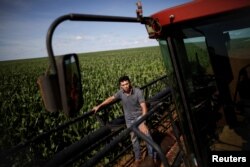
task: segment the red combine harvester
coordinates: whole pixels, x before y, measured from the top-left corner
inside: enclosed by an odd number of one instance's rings
[[[144,141],[152,145],[156,151],[158,159],[155,163],[145,158],[141,165],[151,164],[157,166],[197,166],[204,167],[217,165],[218,156],[229,157],[235,156],[237,161],[244,163],[244,151],[249,151],[250,98],[250,0],[196,0],[185,4],[160,11],[149,17],[143,17],[141,3],[137,3],[137,18],[126,17],[79,14],[72,14],[61,16],[52,23],[47,35],[47,46],[50,62],[50,73],[38,79],[44,103],[47,110],[52,111],[62,110],[69,116],[74,116],[81,108],[83,103],[82,94],[81,78],[78,59],[76,54],[69,54],[55,58],[52,46],[52,38],[54,31],[59,24],[67,20],[74,21],[119,22],[136,23],[144,24],[151,39],[158,39],[162,55],[167,71],[166,75],[142,87],[146,92],[153,85],[162,81],[167,82],[164,88],[153,96],[148,98],[149,112],[130,128],[124,128],[124,121],[121,117],[107,123],[103,116],[95,115],[100,121],[103,126],[79,141],[55,153],[51,159],[44,161],[42,165],[49,166],[130,166],[134,160],[128,134],[133,131]],[[70,125],[94,115],[93,112],[89,111],[67,123],[59,126],[49,132],[43,134],[12,149],[10,153],[32,145],[36,141],[40,140]],[[146,119],[154,140],[153,143],[138,130],[137,126]],[[78,96],[72,97],[69,92],[71,84],[75,84]],[[75,83],[65,82],[74,78]],[[227,155],[228,151],[234,151]],[[243,158],[239,159],[238,154]],[[217,154],[217,158],[212,155]]]

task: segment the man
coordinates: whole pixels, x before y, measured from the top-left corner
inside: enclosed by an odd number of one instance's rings
[[[123,76],[119,78],[119,80],[120,90],[112,96],[109,97],[100,104],[96,106],[93,108],[93,112],[97,112],[100,108],[108,104],[109,104],[115,100],[121,100],[124,112],[126,124],[127,127],[129,127],[136,121],[141,118],[141,117],[147,113],[147,108],[143,94],[143,92],[138,88],[132,87],[130,80],[128,76]],[[135,162],[137,166],[140,162],[141,158],[140,149],[140,144],[138,138],[133,131],[132,133],[131,131],[131,139],[135,156]],[[145,123],[144,122],[139,125],[139,130],[146,135],[152,140],[148,129]],[[153,158],[153,148],[149,145],[147,145],[148,149],[148,155]]]

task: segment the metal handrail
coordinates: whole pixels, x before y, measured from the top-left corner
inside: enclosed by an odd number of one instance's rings
[[[161,149],[157,144],[148,138],[144,135],[137,129],[139,124],[146,120],[149,117],[159,108],[161,107],[163,103],[161,102],[160,101],[157,105],[150,109],[148,113],[141,117],[139,120],[132,124],[132,126],[128,128],[123,131],[116,137],[107,145],[100,151],[88,161],[80,167],[91,167],[96,165],[102,157],[103,157],[110,151],[126,136],[130,134],[130,132],[134,131],[136,134],[148,143],[156,150],[160,157],[165,167],[169,167],[169,166],[168,162]]]
[[[165,76],[162,76],[152,81],[141,87],[139,88],[143,90],[144,89],[150,86],[155,84],[155,83],[159,81],[167,78],[167,75],[163,75]]]
[[[141,138],[154,148],[155,150],[158,154],[164,166],[164,167],[168,167],[170,166],[161,148],[152,140],[144,134],[138,129],[138,126],[150,116],[154,113],[157,108],[162,107],[160,106],[164,103],[160,102],[161,103],[157,104],[155,108],[151,109],[148,113],[144,115],[130,127],[132,128],[131,130],[136,133],[135,134]]]

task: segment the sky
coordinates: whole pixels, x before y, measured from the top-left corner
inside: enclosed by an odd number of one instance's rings
[[[60,16],[71,13],[90,14],[116,16],[136,17],[136,4],[137,0],[52,0],[0,0],[0,61],[32,58],[43,57],[47,57],[46,40],[46,36],[48,29],[53,21]],[[53,50],[55,55],[61,55],[71,53],[80,53],[128,48],[132,48],[158,45],[156,40],[149,39],[144,25],[136,23],[122,23],[90,22],[65,21],[56,28],[52,41]],[[149,16],[163,9],[182,4],[192,0],[141,0],[143,7],[143,16]]]

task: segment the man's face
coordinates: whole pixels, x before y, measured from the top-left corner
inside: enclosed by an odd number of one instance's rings
[[[131,85],[130,87],[130,82],[128,81],[124,81],[120,82],[120,87],[124,92],[129,93],[130,91]]]

